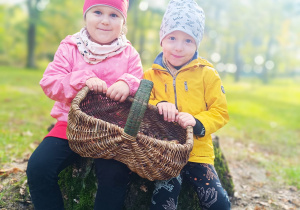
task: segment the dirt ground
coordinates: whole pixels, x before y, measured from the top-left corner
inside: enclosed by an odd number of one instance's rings
[[[256,163],[251,158],[240,158],[240,152],[242,151],[250,154],[244,154],[244,157],[251,155],[252,149],[251,147],[247,147],[241,143],[229,138],[220,139],[220,144],[229,166],[235,187],[235,196],[231,198],[232,206],[232,210],[296,210],[300,209],[300,190],[291,186],[285,186],[280,183],[274,183],[270,178],[269,172]],[[0,210],[29,210],[33,209],[26,186],[27,185],[25,172],[28,158],[30,154],[25,154],[23,159],[17,160],[12,160],[11,164],[0,167]]]
[[[295,187],[289,186],[285,186],[281,183],[275,183],[270,178],[270,173],[250,157],[254,151],[253,145],[247,146],[247,147],[241,143],[229,138],[225,139],[220,139],[220,145],[228,163],[235,187],[235,194],[231,201],[232,203],[232,210],[296,210],[300,209],[300,190]],[[240,151],[247,153],[242,155],[245,158],[240,158]]]

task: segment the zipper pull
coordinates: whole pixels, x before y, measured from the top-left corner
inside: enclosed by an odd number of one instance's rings
[[[165,84],[165,93],[167,93],[167,84]]]
[[[188,87],[187,82],[187,81],[184,82],[185,90],[186,91],[188,91]]]

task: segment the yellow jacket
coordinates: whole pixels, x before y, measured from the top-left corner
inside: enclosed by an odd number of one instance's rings
[[[227,107],[227,103],[223,86],[219,75],[211,63],[201,58],[197,58],[197,53],[195,53],[194,59],[187,65],[178,70],[178,71],[174,77],[169,73],[167,69],[162,66],[162,52],[155,60],[151,68],[144,73],[144,79],[150,80],[154,83],[149,102],[150,104],[155,105],[161,101],[167,101],[175,104],[179,112],[186,112],[191,114],[202,123],[205,129],[205,137],[199,137],[194,134],[194,146],[189,159],[190,162],[214,164],[214,158],[215,158],[212,141],[211,134],[215,132],[222,127],[228,122],[229,118]]]

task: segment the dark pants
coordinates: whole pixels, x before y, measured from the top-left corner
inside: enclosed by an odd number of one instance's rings
[[[180,176],[164,181],[156,181],[152,200],[150,209],[153,210],[177,209],[177,202],[182,182],[182,178],[188,180],[192,185],[197,194],[199,201],[199,206],[204,210],[229,210],[231,205],[226,192],[223,188],[213,165],[208,164],[194,163],[189,162],[184,168]]]
[[[59,210],[64,209],[62,195],[58,183],[58,176],[61,171],[74,162],[74,161],[78,155],[71,150],[67,140],[53,137],[46,137],[33,153],[28,162],[27,173],[28,183],[32,201],[36,210]],[[96,174],[98,179],[98,187],[94,210],[118,210],[122,209],[128,184],[129,183],[130,171],[125,164],[114,160],[95,159]]]

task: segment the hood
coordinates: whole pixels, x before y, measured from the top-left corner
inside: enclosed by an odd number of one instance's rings
[[[62,40],[60,44],[68,44],[78,46],[76,44],[75,37],[74,39],[73,35],[69,35],[67,36],[66,37],[66,38]]]

